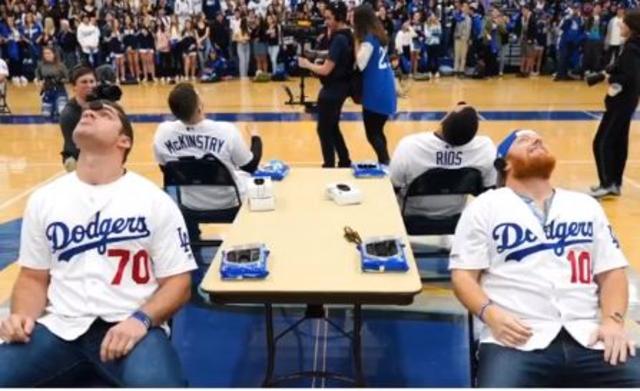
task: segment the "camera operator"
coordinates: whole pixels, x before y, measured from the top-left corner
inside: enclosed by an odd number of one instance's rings
[[[82,112],[82,107],[87,103],[87,99],[94,89],[96,85],[96,78],[94,70],[88,66],[80,65],[73,69],[70,79],[74,96],[67,104],[61,112],[59,121],[64,140],[63,149],[61,153],[64,166],[66,171],[74,171],[77,159],[78,159],[79,151],[72,139],[73,132],[80,119]]]
[[[328,58],[321,64],[313,63],[303,57],[299,57],[299,66],[319,75],[322,85],[318,98],[317,111],[318,116],[317,131],[319,136],[323,158],[323,167],[335,167],[335,153],[338,152],[338,167],[349,167],[351,163],[348,150],[339,127],[339,121],[342,107],[349,94],[350,86],[350,79],[353,71],[354,61],[354,41],[351,31],[346,25],[347,7],[343,2],[329,4],[325,13],[325,20],[331,37],[329,45]]]
[[[626,13],[621,26],[621,34],[626,40],[621,54],[610,68],[608,76],[609,87],[605,102],[605,112],[593,141],[593,150],[596,162],[600,185],[591,188],[591,196],[598,198],[620,195],[623,175],[627,157],[630,126],[630,122],[639,102],[640,88],[640,9],[635,9]],[[589,77],[588,81],[591,85],[606,78],[597,75]]]
[[[41,98],[41,109],[42,115],[47,117],[59,115],[67,104],[68,100],[68,96],[64,84],[67,79],[67,69],[63,63],[61,63],[57,55],[51,47],[44,47],[42,50],[42,61],[38,64],[35,73],[37,83],[42,83]]]

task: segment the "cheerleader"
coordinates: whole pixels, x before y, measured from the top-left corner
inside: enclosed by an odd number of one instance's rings
[[[182,49],[183,63],[184,76],[187,81],[188,79],[195,80],[197,61],[197,45],[195,28],[190,18],[185,21],[185,27],[182,34],[182,38],[180,45]]]
[[[140,73],[138,51],[139,46],[137,30],[132,18],[130,15],[125,15],[125,24],[122,37],[126,55],[130,75],[137,81],[140,79]]]
[[[153,29],[150,25],[149,20],[146,20],[140,31],[140,49],[139,49],[142,65],[142,79],[147,80],[151,79],[152,82],[156,82],[155,75],[155,69],[154,52],[155,42],[153,34]]]
[[[121,30],[119,19],[114,18],[111,23],[111,35],[108,42],[109,49],[113,58],[113,63],[117,78],[121,83],[126,81],[125,60],[125,47],[123,41],[123,34]]]

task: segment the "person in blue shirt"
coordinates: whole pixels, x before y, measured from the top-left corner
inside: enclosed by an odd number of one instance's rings
[[[384,133],[384,126],[390,116],[395,114],[397,106],[397,98],[395,92],[394,77],[387,51],[389,40],[382,24],[369,4],[364,4],[355,9],[353,18],[356,47],[356,64],[363,74],[363,86],[362,97],[363,117],[367,139],[375,151],[379,163],[388,165],[390,160],[387,148],[387,142]]]
[[[558,71],[554,81],[570,80],[568,73],[572,60],[579,53],[579,46],[584,38],[584,24],[581,15],[580,4],[575,4],[571,10],[571,14],[564,19],[561,23],[560,28],[562,32],[561,34],[559,46],[559,62]]]

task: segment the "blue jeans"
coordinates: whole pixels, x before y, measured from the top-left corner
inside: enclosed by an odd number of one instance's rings
[[[104,363],[100,361],[100,347],[105,334],[115,324],[97,320],[85,334],[73,341],[66,341],[58,337],[42,325],[36,324],[29,343],[25,344],[0,344],[0,387],[33,387],[53,382],[60,382],[66,375],[70,375],[75,369],[92,365],[106,383],[123,387],[186,387],[186,381],[182,373],[181,366],[177,355],[164,331],[159,328],[152,328],[127,356],[121,359]]]
[[[640,387],[640,356],[628,357],[626,362],[613,366],[603,360],[604,351],[585,348],[576,341],[563,329],[550,345],[545,349],[531,351],[527,352],[488,343],[480,344],[479,355],[478,386],[483,388],[556,387],[605,387],[609,388],[632,387]]]

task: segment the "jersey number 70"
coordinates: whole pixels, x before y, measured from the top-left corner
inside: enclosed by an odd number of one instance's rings
[[[150,279],[150,265],[148,253],[144,250],[137,251],[131,258],[131,253],[129,250],[119,249],[109,249],[107,253],[108,257],[115,257],[119,258],[119,262],[117,271],[111,283],[113,285],[120,285],[127,264],[132,260],[133,264],[131,270],[131,274],[132,280],[138,284],[146,284]]]

